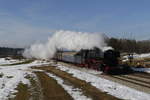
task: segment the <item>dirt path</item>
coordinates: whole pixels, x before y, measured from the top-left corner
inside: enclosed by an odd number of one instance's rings
[[[37,67],[39,68],[34,67],[37,69],[44,70],[50,73],[52,73],[59,77],[61,77],[63,80],[68,81],[72,84],[75,85],[73,86],[79,88],[83,91],[83,95],[85,95],[93,99],[94,100],[118,100],[118,98],[115,98],[115,97],[108,94],[99,90],[93,86],[91,84],[84,81],[76,78],[72,76],[72,75],[57,69],[55,67],[47,66],[43,67],[43,66],[41,67]],[[41,77],[41,75],[37,75],[40,77]],[[67,100],[71,100],[69,99],[64,99]],[[43,80],[45,80],[44,78]]]
[[[15,98],[11,99],[8,100],[29,100],[30,96],[30,93],[28,89],[28,85],[26,85],[22,83],[20,83],[17,88],[18,89],[15,89],[19,91],[17,92]]]
[[[35,72],[37,76],[38,77],[41,84],[43,95],[43,99],[46,100],[73,100],[71,96],[59,85],[58,84],[53,78],[51,78],[43,72]]]

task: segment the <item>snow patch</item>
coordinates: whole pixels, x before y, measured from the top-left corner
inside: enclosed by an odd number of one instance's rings
[[[143,72],[150,73],[150,68],[131,68],[135,71]]]
[[[103,78],[97,76],[84,72],[82,72],[82,71],[71,68],[68,68],[64,66],[58,65],[58,68],[63,71],[65,71],[73,75],[73,76],[85,81],[91,83],[91,85],[92,85],[103,91],[108,93],[109,94],[122,99],[135,100],[149,100],[150,96],[149,94],[142,92],[136,90],[120,84],[118,83],[113,82],[109,80],[107,80]]]
[[[11,66],[7,65],[9,66],[0,66],[0,75],[1,73],[0,80],[0,100],[6,100],[10,98],[13,98],[14,96],[13,94],[17,92],[15,89],[16,89],[18,84],[21,83],[25,84],[30,85],[30,84],[29,80],[24,77],[28,76],[26,75],[33,74],[31,69],[30,71],[29,69],[31,68],[29,67],[35,66],[39,66],[44,64],[48,64],[47,62],[39,61],[40,60],[36,60],[33,62],[28,64],[24,64]],[[0,61],[0,65],[3,64],[9,64],[11,63],[3,58],[1,58]]]
[[[0,65],[8,64],[12,64],[17,63],[22,61],[19,60],[9,59],[5,58],[0,58]]]
[[[134,53],[133,56],[133,58],[137,59],[140,58],[150,58],[150,53],[138,54]],[[130,60],[128,58],[128,55],[122,57],[126,60]]]

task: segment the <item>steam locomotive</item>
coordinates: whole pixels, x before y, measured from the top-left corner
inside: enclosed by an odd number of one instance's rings
[[[103,51],[97,48],[95,48],[90,50],[88,49],[83,49],[76,53],[77,52],[64,52],[60,50],[56,53],[55,58],[55,60],[63,61],[64,62],[71,63],[84,68],[88,68],[98,70],[104,71],[103,72],[108,74],[121,73],[128,70],[129,69],[125,67],[121,67],[119,64],[119,60],[118,59],[120,56],[120,52],[113,50],[107,50],[103,52]]]

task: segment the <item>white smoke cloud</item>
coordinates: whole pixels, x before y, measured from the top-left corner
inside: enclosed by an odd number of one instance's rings
[[[103,35],[99,33],[93,33],[81,32],[67,31],[59,30],[61,31],[56,31],[50,38],[49,36],[48,42],[44,44],[35,44],[30,47],[31,48],[25,49],[25,50],[23,54],[25,57],[30,58],[47,59],[48,59],[52,58],[57,50],[58,49],[62,49],[73,50],[78,51],[82,49],[91,49],[95,47],[98,47],[99,49],[103,49],[106,45],[104,41]]]

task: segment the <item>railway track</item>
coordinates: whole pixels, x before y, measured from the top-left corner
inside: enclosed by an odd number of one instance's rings
[[[145,73],[132,73],[134,74],[124,75],[100,75],[101,77],[114,81],[127,86],[141,91],[143,92],[150,93],[150,75]]]
[[[145,78],[149,78],[150,80],[150,74],[148,73],[140,72],[136,72],[138,73],[135,73],[132,75]]]
[[[149,80],[145,80],[145,81],[140,79],[134,78],[131,76],[110,76],[114,78],[115,78],[128,82],[138,85],[143,87],[150,88],[150,82],[147,81]]]
[[[150,74],[148,73],[140,72],[136,72],[134,73],[123,75],[110,75],[96,74],[91,73],[93,74],[93,75],[101,77],[115,82],[122,84],[131,88],[133,88],[143,92],[150,93]],[[81,70],[83,69],[72,64],[64,63],[60,63],[66,66]]]

